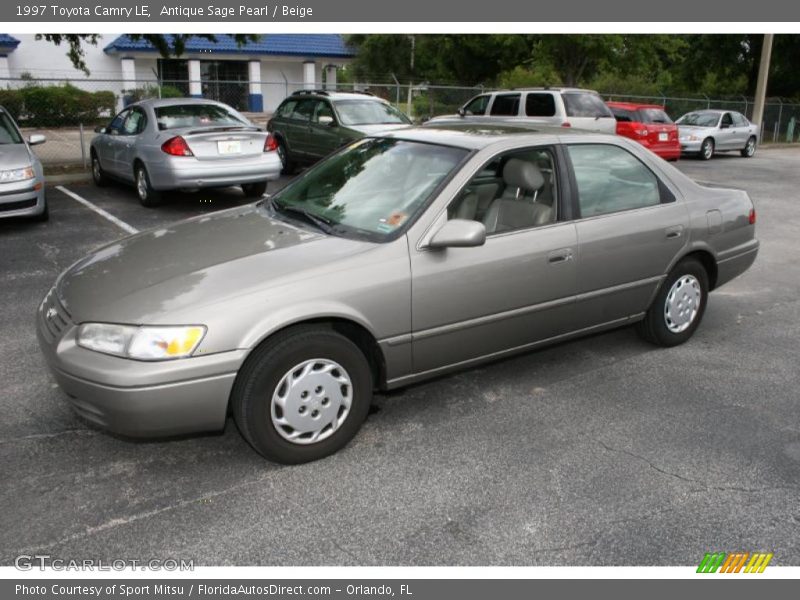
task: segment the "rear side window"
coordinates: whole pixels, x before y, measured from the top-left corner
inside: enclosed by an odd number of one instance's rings
[[[495,96],[490,113],[493,116],[518,116],[519,112],[520,94],[500,94]]]
[[[567,116],[574,117],[613,117],[613,115],[599,95],[583,92],[565,92],[563,95]]]
[[[567,146],[578,189],[580,212],[581,217],[590,217],[661,204],[661,187],[655,174],[629,152],[619,147],[606,144],[584,144]]]
[[[470,115],[485,115],[488,104],[490,99],[490,95],[482,95],[473,99],[463,107],[465,114]]]
[[[670,124],[674,122],[669,117],[662,109],[649,108],[641,109],[640,112],[643,116],[643,122],[657,124]]]
[[[556,115],[556,108],[553,95],[548,93],[529,93],[526,98],[525,110],[526,116],[533,117],[551,117]]]
[[[748,126],[748,122],[746,118],[742,115],[738,113],[733,113],[733,119],[735,126],[740,127]]]

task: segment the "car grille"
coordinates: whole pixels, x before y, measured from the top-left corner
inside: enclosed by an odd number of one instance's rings
[[[58,340],[71,322],[71,316],[64,305],[60,302],[54,289],[48,293],[43,302],[40,311],[40,316],[43,325],[42,330],[46,339],[49,343],[53,343]]]

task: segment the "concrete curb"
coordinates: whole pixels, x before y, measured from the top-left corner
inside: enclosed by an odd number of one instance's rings
[[[90,172],[83,173],[74,173],[51,175],[45,175],[45,180],[47,186],[53,186],[74,183],[81,183],[91,181],[92,177]]]

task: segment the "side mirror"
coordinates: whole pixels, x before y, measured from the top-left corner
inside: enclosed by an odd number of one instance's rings
[[[472,220],[460,219],[450,219],[432,236],[427,247],[434,248],[463,247],[474,247],[481,246],[485,243],[486,237],[486,230],[484,225],[480,222]]]
[[[464,117],[466,114],[465,108],[461,107],[457,110],[457,114],[461,117]]]
[[[94,128],[94,132],[99,134],[103,134],[106,133],[106,128],[102,126],[98,126]]]
[[[31,134],[28,139],[28,144],[32,146],[41,144],[46,142],[46,137],[41,134]]]
[[[334,127],[336,126],[336,121],[332,116],[326,115],[321,115],[318,120],[319,124],[323,126]]]

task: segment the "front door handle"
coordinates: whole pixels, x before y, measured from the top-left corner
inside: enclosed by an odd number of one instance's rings
[[[565,248],[548,253],[548,262],[552,264],[564,263],[572,260],[573,256],[572,249],[570,248]]]
[[[682,225],[676,225],[678,226],[669,227],[665,229],[665,235],[667,239],[676,239],[681,237],[684,229]]]

